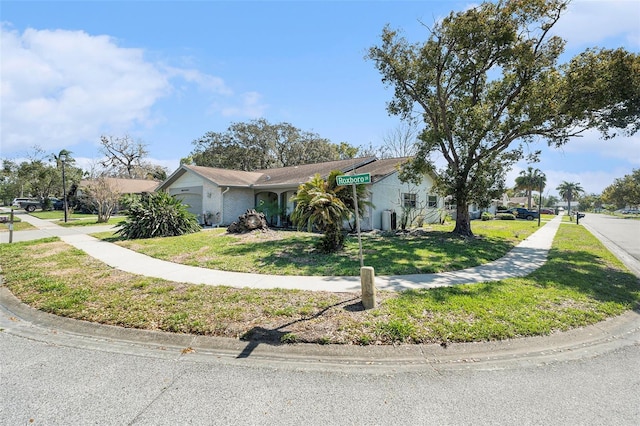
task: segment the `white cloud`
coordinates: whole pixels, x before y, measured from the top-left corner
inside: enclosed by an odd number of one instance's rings
[[[3,150],[10,151],[38,145],[45,149],[68,147],[89,140],[96,140],[97,135],[107,129],[125,130],[135,123],[145,123],[151,119],[151,108],[158,99],[168,93],[170,86],[167,78],[156,66],[144,60],[142,49],[124,48],[117,46],[113,39],[107,36],[93,36],[81,31],[47,30],[26,29],[22,34],[10,30],[2,25],[2,90],[1,94],[2,108],[1,121]]]
[[[247,92],[240,95],[240,105],[225,107],[220,109],[223,116],[228,117],[239,116],[253,118],[259,118],[263,116],[265,111],[268,107],[268,105],[261,103],[262,95],[256,92]]]
[[[609,140],[601,139],[599,133],[595,131],[585,132],[584,138],[576,138],[571,141],[561,148],[564,153],[571,154],[577,153],[593,155],[600,160],[607,158],[620,160],[634,167],[640,166],[640,135],[637,134],[631,137],[619,137]]]
[[[569,4],[567,10],[556,26],[554,32],[567,40],[569,49],[576,48],[581,49],[592,46],[602,46],[608,41],[619,39],[619,44],[624,44],[631,48],[640,48],[640,3],[636,0],[575,0]]]
[[[105,35],[91,35],[83,31],[26,29],[22,34],[4,24],[0,26],[2,58],[0,69],[2,79],[0,89],[0,119],[2,156],[9,157],[37,145],[48,152],[92,142],[97,146],[100,134],[119,134],[134,131],[137,126],[152,127],[162,118],[152,110],[161,98],[180,94],[173,84],[184,84],[187,91],[193,86],[200,92],[207,92],[227,104],[234,102],[240,104],[231,108],[222,106],[218,108],[218,114],[260,117],[266,108],[260,101],[261,95],[251,92],[236,96],[221,78],[192,69],[171,67],[146,60],[144,49],[120,47],[112,37]]]
[[[166,67],[168,74],[172,77],[179,77],[187,82],[196,84],[201,88],[210,92],[222,95],[229,96],[233,95],[233,91],[227,86],[222,78],[206,74],[194,69],[185,69],[170,67]]]

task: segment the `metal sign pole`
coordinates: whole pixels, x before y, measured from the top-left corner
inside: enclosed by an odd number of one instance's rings
[[[361,234],[359,216],[359,212],[357,195],[355,182],[352,186],[353,196],[355,209],[355,213],[357,233],[359,248],[359,257],[361,269],[364,266],[363,257],[362,243],[361,238]]]

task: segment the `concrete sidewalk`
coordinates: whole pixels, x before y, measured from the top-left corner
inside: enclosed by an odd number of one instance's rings
[[[14,242],[56,236],[71,245],[114,268],[135,274],[193,284],[220,285],[235,287],[300,289],[305,290],[343,292],[360,292],[360,277],[306,276],[287,276],[254,274],[220,271],[162,261],[92,237],[86,234],[112,229],[112,226],[66,228],[30,215],[16,212],[21,219],[37,227],[38,231],[24,231],[14,232]],[[409,289],[430,288],[499,280],[527,275],[544,264],[563,216],[556,216],[537,231],[519,244],[504,257],[493,262],[464,270],[433,274],[424,274],[393,276],[376,276],[375,282],[377,290],[386,290],[397,291]],[[9,241],[7,233],[1,233],[1,242]]]

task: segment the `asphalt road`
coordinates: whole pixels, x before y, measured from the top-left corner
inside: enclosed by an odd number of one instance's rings
[[[609,215],[587,213],[585,217],[580,220],[580,224],[584,226],[600,239],[617,257],[621,259],[630,270],[640,277],[640,219],[634,219],[630,217],[613,216]]]
[[[117,352],[73,348],[0,333],[0,357],[2,364],[0,395],[0,423],[4,425],[38,424],[81,425],[93,424],[108,425],[141,424],[166,425],[196,424],[229,425],[450,425],[536,425],[637,425],[640,420],[638,393],[640,386],[640,348],[639,344],[623,347],[605,355],[508,369],[441,370],[429,367],[410,371],[397,371],[391,367],[387,371],[369,372],[309,368],[301,363],[274,366],[231,363],[214,357],[206,362],[191,362],[188,354],[177,356],[143,356]]]

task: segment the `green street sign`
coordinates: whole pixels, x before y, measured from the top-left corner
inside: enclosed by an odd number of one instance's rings
[[[350,185],[354,185],[367,184],[371,183],[371,177],[370,173],[362,173],[364,174],[350,175],[341,175],[336,177],[336,183],[341,186]]]

